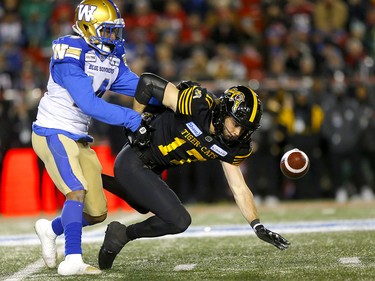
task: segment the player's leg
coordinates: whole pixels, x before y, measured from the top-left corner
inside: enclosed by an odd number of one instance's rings
[[[83,221],[83,203],[87,187],[87,182],[82,173],[79,160],[80,150],[82,145],[62,135],[56,135],[45,137],[34,135],[33,147],[38,155],[45,164],[47,171],[57,187],[67,198],[62,209],[61,216],[54,219],[51,224],[51,228],[56,235],[60,235],[62,229],[65,236],[65,259],[59,266],[58,273],[62,275],[89,274],[99,274],[99,270],[84,263],[82,259],[82,254],[81,241]],[[54,253],[56,257],[56,250],[55,239],[41,239],[49,236],[41,235],[36,223],[36,231],[42,243],[43,258],[48,252],[48,256],[52,259],[52,251],[47,250],[54,248]],[[48,227],[45,231],[49,233]],[[48,247],[52,245],[53,243],[54,247]]]
[[[168,234],[174,234],[182,232],[190,225],[191,219],[189,214],[177,196],[161,178],[158,174],[145,167],[134,151],[128,147],[123,149],[116,158],[115,167],[115,176],[127,198],[130,202],[134,203],[139,207],[156,215],[141,223],[129,226],[127,231],[130,236],[130,240],[143,237],[156,237]]]
[[[80,157],[80,162],[84,177],[87,181],[89,190],[85,197],[84,206],[84,215],[83,217],[84,225],[93,225],[102,222],[106,219],[107,215],[107,200],[103,188],[102,179],[101,177],[102,167],[100,162],[95,151],[88,146],[81,150]]]
[[[56,240],[57,236],[62,235],[64,230],[63,228],[60,216],[55,218],[52,222],[45,219],[39,219],[35,224],[35,230],[41,242],[42,250],[42,256],[45,263],[49,268],[55,268],[57,265],[57,259]],[[59,173],[57,167],[54,162],[52,153],[50,151],[47,142],[46,137],[37,135],[34,133],[32,133],[32,145],[34,150],[38,156],[44,163],[45,167],[53,181],[55,182],[59,176]]]
[[[108,175],[102,174],[103,188],[108,191],[122,199],[134,209],[140,213],[144,214],[148,213],[148,210],[146,210],[137,205],[136,203],[131,201],[131,199],[127,196],[125,191],[121,186],[116,180],[114,176],[110,176]]]
[[[128,148],[126,148],[121,151],[116,159],[115,168],[116,181],[120,184],[113,192],[118,195],[124,194],[129,204],[156,214],[142,222],[131,225],[127,227],[117,222],[110,223],[107,229],[104,241],[99,254],[99,268],[104,269],[111,268],[114,260],[125,244],[134,239],[144,237],[155,237],[183,232],[190,225],[191,221],[190,215],[175,194],[159,176],[144,166],[134,151]]]

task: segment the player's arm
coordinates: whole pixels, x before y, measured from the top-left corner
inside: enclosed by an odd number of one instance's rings
[[[221,162],[229,186],[234,196],[234,198],[241,212],[249,224],[255,220],[259,219],[255,202],[254,203],[253,195],[251,191],[248,187],[245,181],[239,166],[236,166],[225,162]]]
[[[160,77],[154,74],[150,73],[143,73],[140,77],[137,87],[133,107],[134,110],[140,113],[142,113],[152,97],[156,98],[160,102],[165,106],[175,111],[177,106],[178,94],[179,91],[175,85]]]
[[[113,125],[123,126],[134,131],[138,128],[141,121],[141,116],[136,112],[129,108],[123,107],[115,104],[111,104],[95,95],[92,85],[92,78],[86,75],[82,70],[80,66],[74,63],[55,63],[51,71],[53,78],[56,82],[68,91],[74,101],[75,105],[79,107],[84,113],[102,122]]]
[[[290,243],[284,238],[280,235],[267,229],[260,222],[257,211],[256,205],[254,201],[252,192],[247,185],[245,181],[239,166],[236,166],[225,162],[221,162],[224,172],[226,178],[228,182],[230,188],[234,196],[235,201],[241,212],[253,229],[256,235],[262,240],[273,245],[279,249],[282,250],[286,249]]]

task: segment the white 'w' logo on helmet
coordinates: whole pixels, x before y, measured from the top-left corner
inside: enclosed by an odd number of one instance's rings
[[[78,17],[78,20],[82,21],[84,17],[84,21],[89,22],[95,19],[93,14],[97,8],[96,6],[86,5],[79,5]]]

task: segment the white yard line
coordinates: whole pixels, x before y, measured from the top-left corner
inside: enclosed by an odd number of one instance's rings
[[[348,231],[362,231],[375,230],[375,219],[362,219],[360,220],[346,220],[324,221],[311,221],[276,223],[265,223],[266,227],[274,231],[282,234],[291,233],[333,232]],[[175,235],[168,235],[157,238],[146,238],[149,239],[164,239],[175,238],[198,237],[196,238],[207,237],[234,236],[255,235],[249,225],[220,225],[216,226],[190,226],[185,232]],[[1,246],[39,245],[39,240],[35,234],[30,234],[28,235],[14,235],[0,236],[0,245]],[[99,228],[96,228],[92,230],[84,229],[82,240],[83,243],[99,243],[103,241],[106,225]],[[64,241],[63,235],[57,238],[57,244],[62,244]]]
[[[196,264],[181,264],[176,266],[175,265],[174,271],[188,271],[193,270],[196,266]]]
[[[33,274],[38,272],[44,267],[45,267],[44,261],[41,259],[40,259],[35,262],[29,265],[20,271],[19,271],[5,279],[3,280],[6,281],[19,281],[23,280],[27,277],[32,275]]]
[[[361,262],[359,258],[360,257],[342,257],[344,258],[340,258],[339,261],[341,264],[352,265],[356,265],[361,264]]]

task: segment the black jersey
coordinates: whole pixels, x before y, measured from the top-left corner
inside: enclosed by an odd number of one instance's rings
[[[198,161],[219,160],[230,163],[234,165],[238,165],[252,153],[250,141],[244,143],[240,143],[236,146],[232,147],[227,146],[210,134],[211,113],[215,104],[214,97],[204,88],[194,86],[179,93],[176,113],[169,109],[158,115],[151,123],[154,129],[151,140],[151,153],[148,153],[152,160],[159,168],[164,169],[175,166]]]

